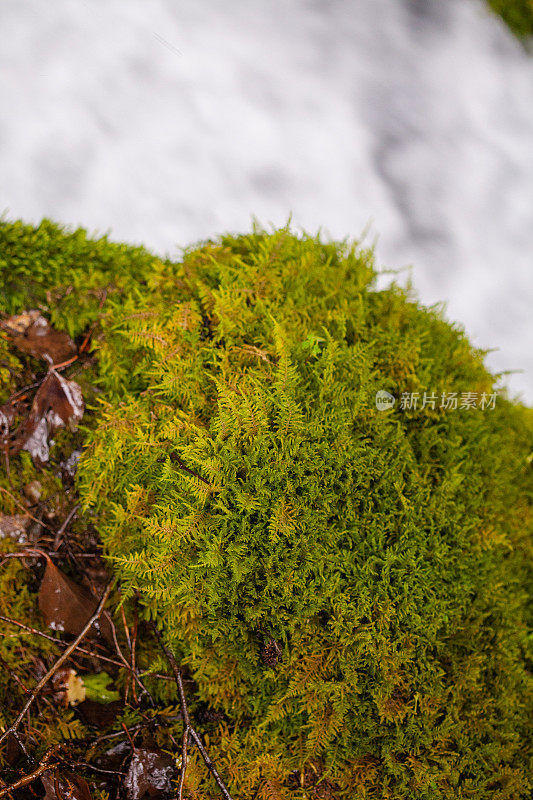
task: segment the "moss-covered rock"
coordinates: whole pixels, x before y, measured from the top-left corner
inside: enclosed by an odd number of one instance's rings
[[[291,233],[288,229],[223,237],[184,252],[181,263],[158,260],[143,250],[87,240],[84,233],[66,234],[48,222],[39,227],[0,225],[0,265],[9,285],[3,308],[11,313],[47,301],[56,322],[76,336],[98,317],[101,325],[94,339],[100,394],[79,469],[79,489],[86,507],[95,510],[106,550],[126,594],[139,593],[147,616],[154,618],[198,684],[197,702],[219,714],[208,730],[211,753],[238,798],[528,798],[527,740],[531,683],[527,667],[527,586],[531,563],[533,426],[531,411],[494,392],[494,380],[462,331],[398,286],[377,292],[371,251]],[[218,797],[193,769],[188,776],[188,797]],[[397,400],[390,410],[377,410],[376,392],[389,391]]]
[[[511,30],[519,37],[524,39],[533,36],[533,0],[487,0],[490,6],[498,15],[502,17]]]

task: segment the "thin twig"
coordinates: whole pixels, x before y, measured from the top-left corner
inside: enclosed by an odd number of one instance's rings
[[[110,624],[116,651],[124,667],[129,670],[136,683],[137,683],[143,694],[146,694],[153,706],[155,707],[155,702],[152,696],[139,677],[137,672],[126,659],[119,645],[116,628],[110,614],[109,613],[105,613],[106,618]]]
[[[178,791],[178,800],[182,799],[183,790],[184,786],[186,771],[188,756],[188,750],[189,728],[187,725],[184,725],[183,737],[182,742],[182,753],[181,768],[179,784]]]
[[[15,626],[29,633],[45,639],[53,643],[59,647],[67,647],[68,643],[54,637],[39,630],[26,625],[19,621],[0,614],[0,620]],[[119,667],[124,668],[125,666],[122,662],[83,647],[79,646],[76,649],[79,653],[96,658]],[[146,677],[150,677],[161,680],[172,681],[174,680],[173,676],[148,671],[138,673],[140,678]],[[8,634],[0,634],[5,636]],[[192,678],[189,682],[193,682]]]
[[[59,371],[57,370],[63,369],[73,363],[77,360],[79,356],[75,355],[69,359],[57,364],[52,364],[50,369],[54,370]]]
[[[128,646],[128,648],[131,653],[131,642],[129,630],[125,614],[123,605],[120,605],[120,610],[122,618],[125,634]]]
[[[6,622],[24,630],[29,633],[36,635],[49,641],[60,647],[65,647],[69,646],[68,643],[54,637],[39,630],[26,625],[16,620],[0,614],[0,621]],[[81,653],[120,667],[124,667],[124,665],[119,661],[79,646],[75,649]],[[168,676],[164,676],[168,679]]]
[[[132,649],[131,640],[126,618],[123,605],[120,603],[120,610],[124,629],[129,652],[131,660],[131,665],[132,673],[134,670],[134,665],[132,657],[131,659]],[[132,677],[131,682],[131,686],[135,701],[138,705],[138,701],[135,689],[135,682]],[[128,694],[130,684],[128,683],[125,688],[125,701],[127,704]]]
[[[206,750],[198,734],[192,725],[190,720],[181,670],[174,655],[170,649],[164,642],[159,631],[152,621],[150,625],[156,636],[160,645],[168,660],[172,670],[178,690],[184,726],[184,732],[182,750],[182,764],[178,800],[182,800],[182,790],[184,782],[187,759],[187,745],[189,736],[194,740],[207,767],[213,776],[225,800],[233,800]]]
[[[59,668],[69,657],[86,635],[94,623],[99,617],[103,610],[106,601],[110,593],[112,580],[107,585],[94,612],[85,625],[81,632],[38,683],[32,692],[26,703],[14,722],[8,727],[0,737],[0,744],[5,740],[10,733],[16,734],[18,728],[26,713],[42,689]]]
[[[84,339],[81,345],[78,349],[78,355],[79,355],[86,351],[88,347],[89,342],[99,320],[95,320]],[[98,309],[101,310],[104,304],[107,297],[107,290],[108,289],[104,288],[100,299]]]
[[[9,786],[0,788],[0,797],[10,793],[29,784],[35,780],[46,771],[49,769],[49,762],[51,758],[61,747],[61,745],[55,745],[47,750],[37,768],[31,773],[21,778]]]
[[[134,622],[132,635],[132,639],[130,644],[131,664],[132,674],[137,674],[136,663],[136,647],[138,624],[137,608],[134,605]],[[132,681],[132,690],[135,701],[138,705],[138,701],[135,684]],[[121,610],[123,610],[123,606],[121,606]]]
[[[35,522],[51,531],[52,529],[46,524],[41,520],[38,519],[31,514],[23,503],[17,500],[17,498],[10,492],[6,489],[0,485],[0,490],[9,496],[12,501],[20,508],[24,511],[27,516]]]
[[[10,404],[17,398],[18,398],[26,392],[32,389],[40,386],[43,381],[45,376],[37,381],[29,385],[24,387],[13,394],[11,396],[5,405]]]
[[[82,767],[96,772],[101,774],[112,775],[113,777],[118,776],[125,776],[127,773],[122,772],[114,770],[107,770],[83,761],[76,761],[72,766],[78,767]]]
[[[185,465],[181,458],[180,458],[176,453],[172,452],[169,454],[169,458],[180,466],[180,468],[197,478],[208,486],[212,487],[211,486],[210,482],[194,471]]]
[[[121,726],[125,732],[134,753],[138,752],[137,751],[137,749],[127,727],[124,722],[123,723],[122,721]]]
[[[54,543],[52,549],[54,552],[58,550],[64,533],[66,529],[77,513],[80,507],[80,503],[76,503],[69,513],[61,526],[58,530],[55,535]]]

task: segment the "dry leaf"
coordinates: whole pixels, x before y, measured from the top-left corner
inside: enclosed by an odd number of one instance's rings
[[[55,701],[66,706],[70,705],[73,706],[84,701],[86,693],[84,685],[82,680],[74,669],[67,667],[62,667],[55,672],[51,684],[54,694]]]
[[[57,429],[67,426],[73,430],[81,419],[84,412],[84,403],[81,389],[77,383],[67,380],[54,370],[50,370],[37,391],[28,417],[9,438],[9,452],[13,455],[22,449],[28,451],[36,464],[41,465],[47,462],[49,458],[50,439]],[[9,406],[4,406],[0,411],[0,424],[4,428],[3,437],[6,441],[10,422],[8,418]]]
[[[86,693],[83,681],[77,674],[75,670],[70,669],[66,687],[66,703],[73,706],[84,701],[85,699]]]
[[[77,353],[76,345],[67,333],[58,331],[51,326],[38,310],[31,310],[5,320],[2,326],[12,338],[13,343],[18,349],[35,357],[44,359],[52,365],[61,363],[69,359]]]
[[[87,782],[82,777],[66,772],[60,774],[56,771],[47,771],[41,775],[41,780],[46,792],[44,800],[92,800],[90,791]]]
[[[52,629],[76,636],[82,631],[89,619],[95,611],[98,601],[89,591],[75,582],[53,564],[51,560],[47,560],[46,568],[39,591],[38,605],[46,624]],[[113,639],[111,626],[107,618],[102,615],[92,626],[89,633],[97,631],[113,646]]]

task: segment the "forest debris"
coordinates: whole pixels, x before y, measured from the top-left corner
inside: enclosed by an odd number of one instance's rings
[[[85,724],[100,729],[104,729],[114,722],[124,709],[124,703],[121,701],[115,701],[104,704],[87,698],[76,708]],[[97,760],[97,764],[101,766],[108,766],[105,764],[101,764]],[[129,751],[129,744],[127,748]],[[107,768],[112,769],[112,767]]]
[[[85,407],[81,389],[76,382],[67,380],[53,369],[47,374],[35,395],[29,415],[10,438],[9,450],[12,455],[23,449],[29,452],[34,462],[41,466],[49,460],[49,441],[57,429],[67,426],[73,431],[83,416]],[[0,421],[4,442],[8,441],[9,427],[15,416],[15,407],[8,402],[0,410]]]
[[[56,533],[54,538],[53,551],[57,551],[61,543],[63,537],[68,527],[77,514],[80,504],[76,503],[70,511],[65,519]]]
[[[121,741],[96,758],[96,766],[102,769],[113,771],[119,773],[121,770],[124,763],[129,756],[131,750],[131,746],[128,741]]]
[[[39,681],[35,687],[15,720],[0,736],[0,744],[11,735],[15,735],[20,743],[17,732],[20,724],[25,717],[29,709],[43,688],[56,672],[67,660],[77,647],[86,635],[93,624],[97,621],[101,614],[111,591],[111,581],[107,586],[102,595],[93,614],[89,618],[86,624],[81,632],[44,676]]]
[[[88,590],[77,584],[48,559],[39,592],[39,608],[48,627],[52,629],[73,635],[78,635],[84,627],[96,608],[98,601]],[[110,624],[106,617],[102,616],[93,626],[93,631],[97,630],[112,646],[114,642]]]
[[[6,753],[5,757],[8,765],[11,766],[24,754],[15,736],[11,735],[7,738],[6,749]]]
[[[63,485],[69,488],[73,486],[75,477],[82,451],[78,449],[72,451],[72,453],[64,460],[60,463],[61,477]]]
[[[4,439],[6,439],[9,433],[9,429],[14,420],[16,415],[16,411],[15,406],[9,403],[7,403],[0,408],[0,436]]]
[[[191,722],[184,688],[182,671],[172,651],[165,643],[157,627],[154,622],[150,622],[150,626],[166,656],[173,673],[178,691],[183,722],[182,756],[180,780],[178,790],[178,800],[182,800],[185,776],[188,759],[188,749],[189,737],[196,744],[204,762],[221,791],[225,800],[233,800],[202,742],[200,737]]]
[[[11,335],[13,343],[19,350],[32,356],[46,360],[51,365],[58,364],[69,359],[77,353],[76,345],[67,333],[59,331],[52,327],[46,319],[38,310],[30,310],[5,320],[2,327]]]
[[[0,514],[0,540],[9,538],[19,544],[24,544],[28,541],[27,531],[31,521],[30,517],[23,515],[4,515]]]
[[[263,663],[270,668],[275,668],[279,662],[283,661],[283,655],[281,647],[275,639],[271,637],[265,640],[265,641],[260,653]]]
[[[29,501],[30,505],[36,505],[40,499],[42,492],[42,486],[40,482],[36,480],[34,480],[22,487],[22,491],[28,501]]]
[[[77,705],[85,700],[86,692],[82,678],[77,673],[73,668],[63,667],[54,674],[51,682],[57,701],[66,706],[70,705],[73,706]]]
[[[58,648],[68,647],[68,643],[47,634],[37,629],[31,627],[17,620],[11,618],[4,615],[0,614],[0,621],[5,622],[51,642]],[[115,666],[122,667],[124,666],[123,662],[95,652],[94,649],[89,649],[79,646],[75,649],[79,652]],[[154,672],[149,674],[153,677],[164,680],[174,680],[169,676],[163,675]],[[127,668],[131,670],[131,666]]]
[[[124,783],[128,800],[142,800],[147,797],[153,800],[169,796],[172,790],[172,779],[177,771],[176,763],[172,757],[160,750],[154,749],[138,749],[134,752]]]
[[[79,675],[73,668],[63,667],[56,672],[51,682],[56,700],[66,706],[69,705],[73,706],[86,701],[103,705],[120,701],[120,695],[115,690],[106,688],[113,679],[105,672],[93,674]]]
[[[81,777],[68,772],[65,772],[60,775],[56,771],[52,772],[47,771],[41,775],[41,780],[46,792],[44,800],[92,800],[90,791],[87,782]]]
[[[24,776],[11,785],[0,788],[0,797],[5,796],[12,797],[12,792],[30,784],[43,774],[49,770],[49,762],[57,753],[60,749],[61,745],[55,745],[47,749],[39,764],[33,772]],[[10,734],[8,738],[8,747],[10,742],[16,738],[14,735]]]

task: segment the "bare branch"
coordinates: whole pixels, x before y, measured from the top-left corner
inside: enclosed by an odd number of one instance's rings
[[[96,609],[80,633],[39,682],[33,690],[26,703],[14,722],[4,732],[0,737],[0,744],[5,740],[10,733],[17,735],[17,730],[26,713],[42,689],[59,668],[68,658],[72,654],[102,612],[106,601],[111,591],[111,580],[107,585],[103,593]]]
[[[0,615],[0,620],[17,627],[31,634],[38,636],[51,642],[57,646],[63,648],[68,646],[68,643],[35,628],[30,627],[19,621],[1,614]],[[114,665],[122,668],[126,668],[122,662],[81,646],[79,646],[75,649],[80,653]],[[169,675],[165,675],[147,670],[144,672],[138,671],[139,678],[150,677],[156,679],[168,681],[173,681],[174,677]],[[131,670],[131,666],[128,665],[127,669]],[[5,636],[8,634],[0,634]],[[188,682],[185,678],[184,682]]]
[[[203,744],[199,735],[192,725],[190,720],[181,670],[174,655],[170,649],[164,642],[159,631],[152,621],[150,625],[156,636],[162,649],[165,654],[173,672],[178,690],[182,715],[184,724],[184,732],[182,750],[182,762],[178,800],[182,800],[182,791],[185,777],[185,773],[187,761],[187,748],[189,735],[194,740],[206,765],[213,776],[225,800],[233,800]]]
[[[16,790],[31,783],[46,771],[49,769],[49,762],[52,756],[60,749],[60,745],[55,745],[47,750],[37,768],[31,773],[21,778],[9,786],[0,788],[0,797],[7,795]]]
[[[62,538],[68,526],[75,516],[80,507],[80,503],[76,503],[69,513],[61,526],[56,533],[52,550],[57,551],[61,543]]]

